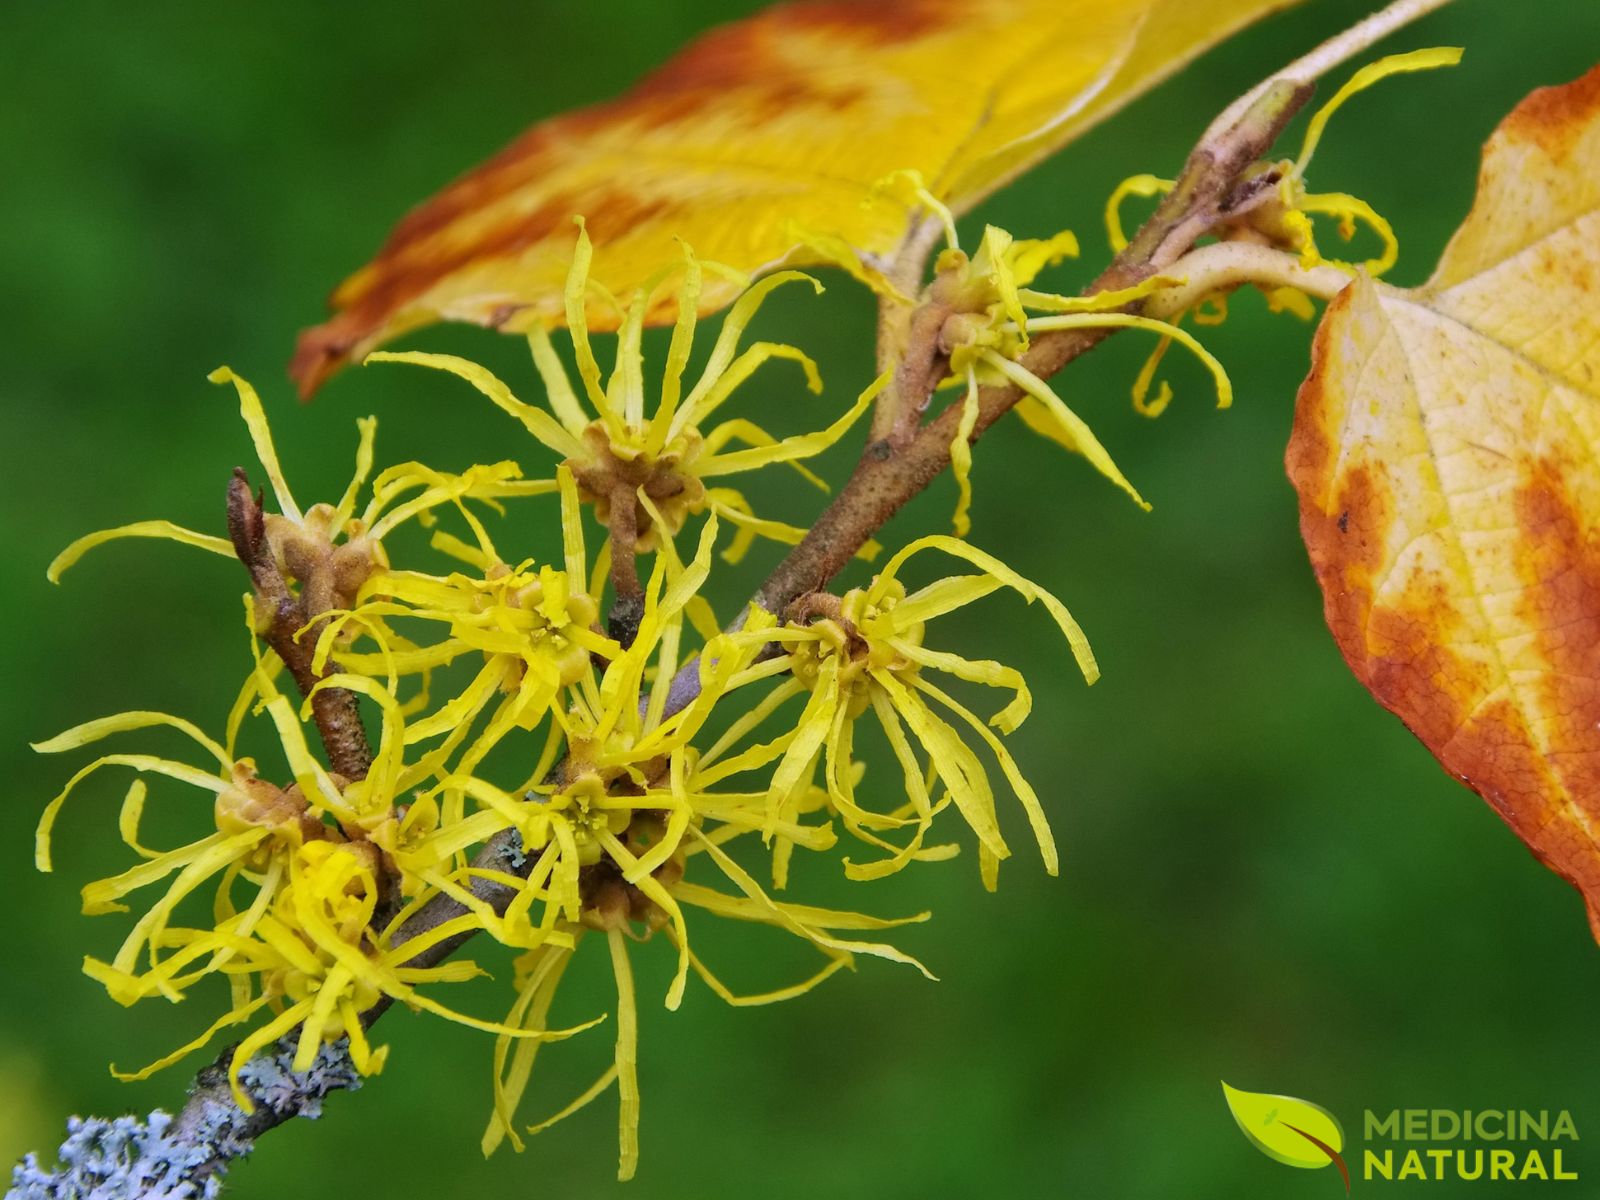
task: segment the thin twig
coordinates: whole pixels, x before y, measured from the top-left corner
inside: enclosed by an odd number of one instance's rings
[[[877,369],[879,373],[894,367],[898,372],[907,369],[908,351],[918,341],[919,333],[912,328],[927,306],[910,303],[901,297],[916,296],[925,275],[928,258],[944,231],[944,224],[932,214],[918,213],[884,274],[899,294],[880,295],[877,337]],[[880,394],[874,405],[869,441],[892,440],[908,423],[914,428],[918,414],[905,412],[898,399],[907,392],[897,387]]]
[[[607,632],[625,648],[632,645],[644,613],[644,600],[637,567],[638,509],[635,484],[625,479],[618,479],[613,486],[610,498],[611,580],[614,596],[607,618]]]

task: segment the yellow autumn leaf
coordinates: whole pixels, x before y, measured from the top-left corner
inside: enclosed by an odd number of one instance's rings
[[[1252,1144],[1271,1158],[1291,1166],[1309,1169],[1335,1164],[1345,1173],[1341,1155],[1345,1144],[1342,1129],[1334,1116],[1319,1106],[1290,1096],[1249,1092],[1234,1088],[1222,1080],[1222,1088],[1231,1113],[1239,1127]]]
[[[1379,701],[1399,716],[1451,773],[1483,796],[1544,862],[1580,889],[1600,937],[1600,74],[1598,68],[1572,84],[1535,91],[1508,116],[1486,145],[1476,202],[1429,282],[1414,290],[1395,290],[1359,278],[1331,303],[1317,332],[1311,373],[1301,388],[1286,466],[1300,497],[1301,529],[1323,590],[1328,624],[1354,673]]]
[[[307,396],[338,367],[405,331],[441,320],[470,321],[510,331],[563,323],[562,289],[576,239],[572,216],[584,215],[597,248],[591,275],[624,303],[657,270],[682,258],[673,239],[682,238],[702,257],[749,273],[786,264],[833,263],[850,247],[869,256],[889,256],[904,238],[916,200],[903,189],[873,187],[896,171],[916,172],[933,195],[959,213],[1248,22],[1299,0],[828,0],[784,5],[708,33],[619,99],[543,122],[404,218],[376,258],[334,292],[332,319],[302,334],[291,370]],[[737,279],[707,276],[699,301],[702,314],[720,309],[740,291]],[[593,296],[590,328],[615,328],[620,316]],[[677,315],[665,289],[646,319],[669,322]]]

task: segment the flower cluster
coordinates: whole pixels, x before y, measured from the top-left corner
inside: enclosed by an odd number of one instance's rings
[[[636,1167],[639,1100],[633,946],[661,936],[676,959],[665,1005],[677,1008],[692,974],[730,1004],[765,1004],[798,995],[865,954],[927,970],[876,934],[928,914],[892,919],[780,900],[796,850],[825,854],[845,838],[862,848],[842,861],[847,877],[865,881],[958,852],[934,825],[951,808],[971,832],[987,886],[1008,853],[1000,795],[1013,794],[1052,874],[1058,860],[1041,802],[1003,741],[1029,714],[1031,693],[1017,670],[944,649],[936,627],[941,616],[1007,589],[1046,609],[1089,681],[1097,672],[1082,631],[1054,595],[957,537],[912,541],[859,588],[805,595],[779,613],[752,606],[720,627],[704,594],[718,554],[739,555],[757,533],[792,542],[804,532],[753,516],[743,495],[708,481],[777,462],[796,466],[833,443],[870,404],[883,378],[814,433],[778,439],[742,418],[704,427],[754,369],[772,357],[798,362],[816,391],[815,366],[793,346],[738,342],[764,295],[797,275],[782,271],[755,283],[729,311],[697,382],[684,386],[702,276],[720,269],[690,252],[623,306],[616,367],[604,384],[584,324],[591,247],[580,227],[567,298],[582,402],[545,333],[530,338],[548,408],[525,403],[479,365],[435,354],[374,355],[453,371],[518,420],[557,461],[527,479],[512,461],[448,472],[411,462],[373,474],[375,421],[362,420],[355,475],[338,502],[302,508],[288,489],[257,393],[227,370],[278,509],[260,518],[265,559],[251,563],[249,670],[219,741],[179,716],[137,711],[89,722],[35,747],[65,753],[119,735],[167,727],[188,737],[203,765],[141,753],[106,753],[78,771],[46,809],[38,832],[38,867],[50,871],[61,806],[85,781],[111,767],[134,771],[117,826],[137,865],[82,889],[85,913],[121,912],[134,893],[156,893],[113,958],[84,966],[118,1003],[186,999],[226,984],[221,1014],[193,1041],[129,1077],[141,1077],[198,1050],[225,1028],[246,1029],[229,1061],[238,1104],[250,1108],[239,1070],[268,1043],[291,1037],[300,1067],[341,1038],[360,1073],[381,1070],[389,1048],[369,1043],[366,1015],[392,1001],[494,1034],[493,1100],[483,1150],[543,1129],[617,1084],[623,1178]],[[1015,360],[1031,329],[1071,318],[1071,306],[1024,287],[1068,242],[1013,243],[991,230],[977,258],[945,257],[938,285],[949,290],[952,369],[970,384],[1028,374]],[[550,1120],[528,1127],[516,1117],[541,1046],[591,1028],[601,1017],[558,1028],[550,1018],[560,980],[582,942],[603,940],[616,982],[615,1053],[609,1070]],[[777,928],[814,946],[822,962],[806,979],[757,994],[735,994],[691,946],[691,924],[703,914]],[[170,779],[213,797],[196,839],[175,849],[148,849],[139,832],[149,776]],[[443,954],[474,933],[475,959],[503,950],[511,960],[512,997],[501,1018],[471,1016],[438,1001],[433,988],[483,973],[477,962]],[[496,518],[509,498],[553,496],[560,549],[547,561],[510,551]],[[364,710],[375,735],[359,770],[338,771],[316,705],[333,693]],[[640,332],[653,291],[676,275],[677,321],[657,394],[645,394]],[[50,567],[53,579],[93,546],[120,537],[159,537],[249,559],[250,545],[150,520],[80,538]],[[1042,384],[1028,390],[1054,435],[1095,458],[1095,443]],[[897,769],[869,782],[856,734],[879,736]],[[1005,702],[986,719],[954,694],[969,685],[1000,690]],[[941,555],[959,569],[913,589],[907,569]],[[428,550],[394,551],[402,525],[428,530]],[[300,623],[286,643],[277,626],[289,601]],[[769,857],[770,887],[759,881],[751,856]],[[270,742],[272,762],[238,753]],[[605,531],[591,559],[592,520]]]

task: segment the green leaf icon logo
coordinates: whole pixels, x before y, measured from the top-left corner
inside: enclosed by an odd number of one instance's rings
[[[1242,1091],[1221,1080],[1224,1094],[1233,1117],[1246,1138],[1264,1154],[1286,1165],[1308,1169],[1325,1167],[1331,1163],[1337,1166],[1349,1191],[1348,1170],[1341,1156],[1345,1137],[1336,1118],[1320,1106],[1290,1096]]]

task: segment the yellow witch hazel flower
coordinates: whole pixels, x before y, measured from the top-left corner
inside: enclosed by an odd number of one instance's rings
[[[408,722],[404,735],[407,745],[446,735],[434,757],[447,755],[463,744],[479,718],[499,695],[485,732],[476,738],[457,769],[469,775],[476,763],[514,728],[533,729],[560,706],[561,691],[588,675],[592,654],[608,660],[621,652],[620,644],[596,632],[602,572],[589,579],[576,484],[565,465],[556,472],[562,507],[563,567],[529,561],[508,567],[482,525],[467,514],[478,544],[469,544],[443,533],[435,534],[432,545],[475,568],[475,574],[458,571],[443,577],[415,571],[382,570],[365,581],[353,608],[332,614],[321,633],[313,662],[319,669],[329,657],[344,671],[367,675],[423,675],[466,655],[482,655],[483,665],[466,685],[427,716]],[[393,627],[398,623],[437,627],[442,635],[434,641],[424,633],[404,638]],[[355,646],[364,635],[377,644],[374,652],[360,652]]]
[[[285,578],[291,582],[312,583],[326,594],[306,598],[313,613],[348,604],[369,574],[387,563],[381,543],[386,535],[410,519],[430,520],[431,510],[469,498],[486,499],[515,494],[520,469],[511,462],[475,467],[460,475],[439,472],[414,461],[389,468],[373,479],[369,504],[358,513],[356,502],[372,470],[376,417],[360,418],[355,471],[338,504],[319,503],[303,510],[296,501],[281,468],[264,409],[255,388],[223,366],[210,374],[211,382],[235,386],[243,418],[280,511],[265,515],[266,535]],[[176,541],[232,558],[236,552],[229,539],[200,533],[163,520],[146,520],[98,531],[75,540],[52,561],[46,575],[54,583],[89,550],[110,541],[125,538],[156,538]]]
[[[840,969],[853,967],[855,954],[867,954],[908,964],[928,974],[921,964],[888,944],[841,937],[841,932],[881,930],[928,919],[925,912],[902,918],[882,918],[774,900],[722,847],[729,838],[747,830],[724,826],[711,834],[691,823],[671,857],[651,874],[630,882],[622,863],[642,861],[659,829],[642,806],[630,821],[630,839],[602,860],[590,907],[584,909],[581,923],[558,922],[551,937],[517,961],[518,996],[505,1021],[522,1035],[517,1039],[503,1034],[497,1042],[494,1063],[494,1107],[481,1143],[486,1155],[508,1141],[518,1152],[525,1146],[515,1124],[515,1110],[526,1092],[540,1045],[554,1036],[549,1031],[549,1012],[578,940],[590,933],[604,934],[617,987],[618,1015],[614,1062],[591,1086],[553,1116],[525,1128],[528,1135],[542,1132],[593,1102],[615,1082],[619,1089],[620,1179],[631,1179],[637,1167],[640,1096],[637,1074],[637,1001],[628,943],[647,940],[659,929],[679,947],[680,957],[725,1002],[738,1006],[773,1004],[805,994]],[[683,908],[692,907],[723,918],[779,928],[816,946],[826,956],[826,965],[798,983],[755,994],[735,994],[689,949],[683,931]],[[683,873],[696,861],[707,861],[734,887],[731,893],[686,880]],[[676,979],[667,1004],[674,1008],[682,987]]]
[[[1020,240],[994,225],[986,226],[977,253],[970,256],[960,248],[953,214],[926,188],[916,171],[898,171],[878,183],[878,190],[925,209],[943,224],[947,247],[935,261],[935,278],[924,291],[924,304],[942,308],[946,315],[939,336],[939,350],[948,357],[950,373],[939,387],[965,387],[957,428],[950,444],[952,473],[959,489],[952,525],[958,538],[970,532],[972,438],[979,412],[981,386],[1015,386],[1024,393],[1014,409],[1029,428],[1083,457],[1143,507],[1149,508],[1084,421],[1059,396],[1046,381],[1023,365],[1032,334],[1055,330],[1137,327],[1185,342],[1211,370],[1217,382],[1220,407],[1231,402],[1231,390],[1221,364],[1193,339],[1169,323],[1116,310],[1179,281],[1157,275],[1134,286],[1085,296],[1062,296],[1028,287],[1042,270],[1078,253],[1078,239],[1068,230],[1046,239]],[[874,285],[881,296],[903,300],[891,287]]]
[[[248,1020],[266,1007],[273,1016],[239,1042],[230,1055],[229,1075],[236,1102],[248,1113],[254,1105],[239,1083],[239,1071],[256,1052],[298,1029],[294,1069],[307,1070],[323,1041],[347,1037],[352,1064],[364,1075],[382,1070],[388,1047],[370,1047],[360,1016],[382,997],[505,1037],[560,1037],[576,1031],[523,1031],[453,1011],[415,989],[418,984],[465,981],[482,973],[465,959],[426,969],[406,965],[416,951],[408,942],[397,948],[390,941],[399,918],[375,929],[382,891],[369,844],[318,840],[302,843],[287,858],[286,878],[268,908],[221,914],[213,929],[168,929],[161,940],[175,952],[163,963],[163,984],[185,986],[199,975],[220,968],[231,980],[233,1007],[199,1038],[141,1071],[120,1078],[140,1079],[203,1046],[221,1029]],[[90,959],[85,971],[105,983],[115,997],[149,985]]]
[[[1086,423],[1061,398],[1047,382],[1019,362],[1035,333],[1059,330],[1129,327],[1147,329],[1185,343],[1209,369],[1216,380],[1220,408],[1231,403],[1231,389],[1221,364],[1191,336],[1167,322],[1116,310],[1176,281],[1158,275],[1131,287],[1080,297],[1041,292],[1026,287],[1043,268],[1078,249],[1070,232],[1042,241],[1015,241],[1006,231],[988,225],[977,255],[970,259],[953,244],[940,255],[929,296],[952,310],[941,333],[941,348],[949,355],[952,385],[966,386],[957,431],[951,442],[952,471],[960,492],[953,526],[960,537],[969,530],[971,435],[978,419],[981,386],[1012,385],[1024,392],[1015,410],[1029,428],[1083,457],[1145,509],[1149,508]]]
[[[753,282],[728,311],[700,378],[685,392],[685,376],[697,322],[702,279],[706,271],[748,282],[731,268],[699,260],[685,244],[682,263],[662,269],[637,292],[626,309],[590,275],[593,249],[582,219],[566,290],[566,325],[574,348],[587,412],[542,327],[529,334],[534,363],[545,386],[550,413],[518,400],[506,385],[481,366],[458,357],[418,352],[376,352],[366,362],[407,362],[454,372],[523,424],[538,441],[560,456],[618,545],[614,560],[619,567],[631,562],[631,549],[646,553],[680,530],[688,515],[709,509],[742,530],[724,556],[737,561],[756,534],[793,544],[805,530],[756,517],[740,491],[708,482],[776,463],[789,463],[820,488],[826,486],[800,463],[835,443],[862,413],[885,381],[880,381],[825,430],[778,440],[747,418],[726,419],[706,431],[705,425],[761,364],[776,358],[799,363],[812,393],[822,389],[814,362],[787,343],[758,342],[739,351],[742,334],[768,294],[785,283],[804,280],[820,291],[821,285],[799,271],[780,271]],[[643,324],[656,292],[681,271],[676,293],[677,317],[653,410],[648,412],[641,349]],[[614,368],[604,382],[588,334],[587,297],[592,290],[617,311],[621,324]]]
[[[240,700],[243,706],[256,699],[270,716],[295,779],[284,789],[260,779],[253,759],[235,757],[232,746],[238,727],[231,721],[227,744],[217,743],[187,720],[159,712],[135,711],[90,721],[32,747],[40,753],[69,752],[116,734],[168,726],[186,735],[217,762],[215,770],[205,770],[177,760],[144,754],[108,753],[76,772],[43,811],[36,834],[35,863],[40,871],[51,872],[54,827],[65,802],[86,779],[107,767],[126,767],[140,774],[165,776],[213,793],[215,833],[172,852],[149,851],[138,839],[147,789],[137,778],[124,799],[118,829],[125,844],[147,861],[125,873],[84,887],[84,911],[91,914],[126,910],[118,901],[132,892],[178,874],[165,896],[146,913],[116,956],[116,969],[126,972],[147,952],[153,969],[157,966],[156,945],[176,904],[219,873],[225,893],[242,871],[257,880],[267,900],[282,877],[283,857],[308,838],[344,837],[359,826],[373,806],[386,807],[388,798],[373,794],[386,788],[391,796],[405,781],[391,776],[392,742],[388,728],[371,775],[353,783],[330,775],[312,758],[299,717],[276,688],[272,674],[259,662]]]
[[[925,844],[935,815],[952,803],[978,837],[984,881],[993,888],[999,861],[1011,853],[999,830],[994,789],[987,770],[958,727],[964,727],[987,748],[1024,808],[1050,874],[1058,868],[1055,845],[1037,796],[995,731],[1012,733],[1028,715],[1032,700],[1020,672],[995,662],[970,660],[923,644],[928,621],[1006,587],[1044,605],[1068,641],[1084,677],[1092,683],[1099,674],[1086,638],[1059,599],[959,538],[937,535],[918,539],[894,555],[871,584],[838,597],[816,593],[797,602],[783,626],[731,635],[736,639],[779,647],[783,653],[771,663],[790,674],[698,761],[697,777],[706,784],[776,763],[768,792],[766,836],[775,842],[774,881],[781,888],[787,876],[789,828],[810,802],[808,794],[820,758],[827,803],[853,835],[888,854],[871,862],[845,864],[849,877],[868,880],[898,871],[913,859],[944,859],[955,847]],[[854,754],[855,725],[870,711],[902,769],[906,803],[888,811],[869,808],[858,793]],[[976,568],[976,573],[942,578],[909,595],[899,575],[906,562],[928,550],[938,550]],[[1010,701],[986,722],[932,681],[935,673],[1012,692]],[[796,695],[807,699],[792,731],[724,758],[720,755]],[[910,839],[899,845],[884,834],[910,828]]]
[[[128,712],[82,724],[33,747],[42,754],[70,751],[116,734],[166,726],[181,731],[216,760],[212,770],[153,755],[120,753],[101,756],[77,772],[45,808],[36,833],[35,864],[40,871],[52,871],[54,826],[64,803],[83,781],[106,767],[126,767],[136,772],[169,777],[214,794],[215,832],[178,850],[162,852],[145,848],[139,834],[147,790],[142,778],[134,780],[125,797],[118,824],[122,841],[145,861],[128,872],[87,885],[82,892],[86,915],[127,910],[119,901],[130,893],[178,874],[165,896],[142,917],[114,959],[119,970],[129,973],[146,953],[155,967],[157,946],[171,912],[180,900],[220,873],[224,893],[248,867],[268,903],[281,878],[284,855],[321,827],[321,813],[298,787],[279,788],[258,778],[253,760],[237,759],[185,719],[154,712]]]
[[[462,980],[477,972],[469,963],[424,970],[404,966],[415,950],[395,953],[373,925],[393,843],[369,836],[396,821],[395,800],[435,768],[405,766],[400,759],[403,734],[395,703],[362,678],[334,675],[330,686],[355,686],[378,699],[384,711],[383,731],[370,773],[363,780],[345,781],[319,767],[305,740],[301,718],[274,686],[271,674],[259,660],[245,699],[258,696],[280,739],[295,782],[281,788],[261,778],[252,759],[240,759],[184,719],[153,712],[133,712],[89,722],[34,747],[41,752],[69,751],[118,733],[165,727],[180,730],[216,761],[210,770],[147,754],[107,754],[78,771],[47,807],[38,826],[35,863],[49,872],[55,822],[64,803],[83,781],[107,767],[127,767],[141,774],[170,777],[213,794],[214,833],[165,853],[146,848],[138,835],[147,792],[139,778],[124,799],[118,827],[124,842],[146,861],[122,873],[83,887],[83,910],[88,915],[127,910],[121,901],[136,891],[167,880],[166,892],[140,917],[110,963],[86,958],[84,970],[125,1006],[156,995],[178,1002],[195,983],[217,972],[230,979],[232,1007],[197,1039],[128,1078],[143,1078],[201,1048],[223,1029],[247,1021],[269,1005],[276,1015],[241,1041],[231,1060],[236,1099],[248,1111],[251,1103],[237,1085],[237,1070],[260,1048],[301,1025],[297,1062],[306,1065],[324,1039],[349,1037],[353,1062],[363,1074],[380,1069],[384,1055],[368,1048],[357,1017],[382,995],[511,1037],[523,1035],[449,1011],[414,992],[414,984]],[[211,880],[217,880],[211,928],[189,928],[175,922],[179,906]],[[234,899],[241,883],[255,892],[241,910]]]

